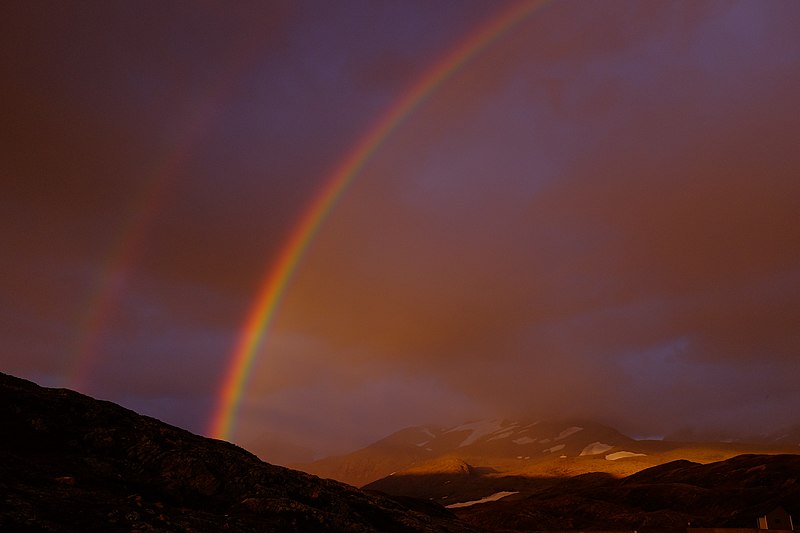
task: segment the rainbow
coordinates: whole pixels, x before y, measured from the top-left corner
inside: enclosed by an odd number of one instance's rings
[[[165,152],[152,167],[152,172],[146,177],[145,184],[127,212],[120,232],[103,263],[98,280],[87,296],[77,330],[82,333],[77,339],[66,375],[68,387],[86,392],[90,384],[91,373],[99,358],[104,334],[113,318],[117,302],[123,295],[134,264],[145,247],[146,238],[155,225],[158,216],[165,206],[181,172],[191,158],[193,149],[210,130],[220,110],[220,102],[224,102],[242,75],[257,57],[257,52],[261,49],[260,43],[242,37],[233,47],[227,67],[210,81],[199,94],[191,107],[191,111],[181,123],[181,132],[172,148]],[[265,42],[269,37],[266,33],[262,38]]]
[[[170,178],[181,164],[181,158],[174,157],[159,167],[165,169],[153,177],[146,186],[144,191],[130,209],[121,236],[113,247],[103,263],[100,277],[84,306],[85,312],[81,317],[78,331],[82,332],[74,352],[74,359],[67,374],[67,387],[87,392],[92,369],[100,352],[104,333],[113,317],[115,304],[122,295],[129,277],[131,268],[142,247],[146,236],[153,224],[156,214],[163,203]]]
[[[359,171],[393,131],[438,88],[480,52],[546,4],[549,0],[524,0],[513,4],[482,25],[437,62],[433,63],[360,139],[329,176],[285,241],[276,262],[269,271],[248,314],[230,358],[231,362],[218,393],[208,432],[212,437],[227,440],[231,438],[236,416],[258,348],[272,321],[294,271],[320,226]]]
[[[209,129],[217,110],[215,104],[228,87],[218,83],[209,89],[196,104],[193,113],[184,123],[183,134],[176,145],[153,167],[153,171],[142,190],[129,209],[121,232],[103,263],[98,282],[89,295],[78,329],[82,334],[78,339],[68,377],[68,387],[86,392],[90,384],[91,373],[100,355],[104,333],[113,318],[117,301],[123,296],[134,264],[144,248],[147,236],[155,225],[158,215],[163,209],[182,170],[191,156],[192,149]],[[236,78],[229,76],[226,80]]]

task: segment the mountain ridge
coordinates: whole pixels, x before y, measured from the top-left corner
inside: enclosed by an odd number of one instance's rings
[[[589,472],[607,472],[616,475],[626,475],[656,465],[683,458],[702,463],[717,461],[745,453],[798,453],[800,447],[789,444],[791,437],[759,443],[739,442],[698,442],[634,439],[609,426],[586,420],[561,420],[521,421],[495,419],[467,423],[451,427],[435,426],[416,426],[405,428],[354,452],[290,466],[324,477],[340,480],[356,486],[365,486],[391,475],[433,464],[445,457],[455,457],[474,467],[495,469],[510,475],[533,476],[554,476],[577,475]]]
[[[687,526],[705,528],[746,528],[755,531],[757,518],[780,507],[797,517],[800,510],[800,454],[763,455],[745,454],[721,461],[705,464],[679,460],[652,467],[620,479],[605,473],[586,474],[566,479],[539,479],[539,484],[515,487],[514,495],[495,501],[456,509],[457,515],[475,525],[508,532],[563,529],[656,530],[686,530]]]

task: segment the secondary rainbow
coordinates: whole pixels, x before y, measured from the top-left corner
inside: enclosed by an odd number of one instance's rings
[[[371,156],[394,130],[434,91],[481,51],[542,7],[549,0],[528,0],[513,4],[482,25],[437,62],[433,63],[360,139],[326,180],[287,238],[275,263],[270,269],[247,316],[231,357],[231,361],[217,396],[217,401],[208,432],[213,437],[226,440],[231,438],[236,416],[258,348],[272,321],[294,271],[320,226],[349,185]]]
[[[129,208],[120,232],[105,258],[97,281],[88,295],[77,327],[80,332],[67,373],[67,386],[86,392],[91,383],[91,373],[101,356],[103,336],[124,293],[135,263],[142,251],[159,215],[167,205],[170,194],[198,143],[210,130],[222,104],[255,59],[262,44],[242,37],[233,47],[225,68],[214,75],[191,103],[192,110],[180,124],[181,131],[174,144],[152,167],[149,176],[141,176],[146,184]],[[270,38],[266,32],[261,39],[265,42]]]

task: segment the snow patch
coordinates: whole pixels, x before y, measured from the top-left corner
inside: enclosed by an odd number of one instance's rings
[[[610,460],[616,460],[624,458],[639,456],[646,456],[646,454],[641,453],[637,453],[626,451],[619,451],[621,452],[616,452],[605,456],[605,459]]]
[[[481,438],[508,428],[503,426],[502,421],[498,420],[491,420],[489,421],[482,421],[460,425],[445,432],[446,433],[461,431],[471,431],[471,434],[463,441],[459,445],[460,448],[474,443]]]
[[[547,449],[543,450],[543,452],[549,452],[551,453],[562,450],[566,446],[563,444],[559,444]]]
[[[485,503],[499,500],[507,496],[513,495],[518,493],[518,491],[501,491],[480,499],[476,500],[453,504],[447,505],[446,508],[461,508],[483,503]]]
[[[429,444],[430,441],[428,440],[429,441],[424,441],[420,443],[416,444],[416,446],[421,447],[426,445]]]
[[[528,437],[522,437],[512,440],[513,443],[521,445],[535,443],[536,441],[535,439]]]
[[[495,436],[490,437],[488,440],[504,439],[514,434],[515,430],[513,429],[509,431],[506,431]]]
[[[555,440],[561,440],[566,438],[584,429],[581,427],[574,426],[566,429],[559,433]]]
[[[611,445],[599,442],[595,442],[588,445],[581,451],[580,456],[595,455],[603,453],[613,448],[613,445]]]

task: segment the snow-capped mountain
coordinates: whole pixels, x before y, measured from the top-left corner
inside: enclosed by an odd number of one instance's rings
[[[538,462],[556,457],[560,458],[585,456],[612,455],[611,452],[622,453],[621,448],[637,448],[637,442],[609,427],[591,423],[572,423],[545,421],[527,423],[504,420],[488,420],[463,424],[455,427],[436,430],[420,427],[416,446],[436,456],[447,454],[469,459],[480,458],[482,463],[493,466],[510,461],[514,463]]]
[[[778,440],[768,443],[660,441],[633,439],[608,426],[589,421],[568,420],[518,421],[496,419],[471,422],[451,427],[418,426],[404,429],[353,453],[292,466],[322,477],[331,478],[361,487],[382,479],[390,480],[380,484],[380,490],[386,490],[390,485],[416,483],[426,476],[471,476],[471,487],[475,486],[475,477],[567,477],[592,472],[600,472],[618,476],[625,476],[649,467],[680,459],[703,463],[724,460],[742,453],[797,453],[796,447]],[[416,488],[404,489],[395,492],[422,495]],[[491,493],[477,495],[483,498]]]
[[[596,423],[551,421],[526,422],[495,419],[472,422],[452,427],[419,426],[404,429],[360,450],[346,455],[327,458],[297,467],[323,477],[328,477],[361,486],[396,472],[412,468],[435,470],[443,467],[442,458],[456,458],[468,464],[493,469],[521,471],[551,463],[554,469],[561,469],[565,458],[590,458],[611,461],[622,458],[642,456],[646,454],[641,443],[630,438],[611,428]]]

